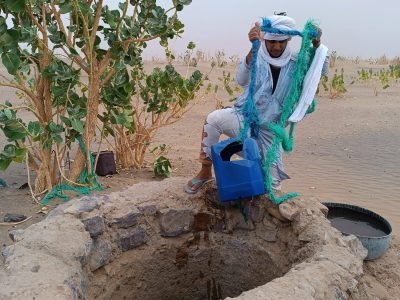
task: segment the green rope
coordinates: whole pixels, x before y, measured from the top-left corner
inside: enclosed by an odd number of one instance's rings
[[[312,46],[310,37],[314,36],[316,26],[312,21],[308,21],[306,24],[302,33],[303,38],[301,48],[299,52],[291,85],[290,90],[286,98],[284,99],[282,111],[280,119],[278,123],[267,123],[261,124],[261,127],[267,128],[275,134],[270,148],[264,158],[263,164],[263,168],[265,176],[265,185],[269,198],[276,204],[281,203],[291,198],[298,196],[298,193],[289,193],[277,198],[272,189],[272,178],[270,174],[271,167],[276,160],[280,149],[280,144],[287,153],[293,150],[294,144],[293,138],[295,123],[290,124],[289,134],[286,134],[285,128],[291,114],[301,95],[304,78],[308,70],[312,60],[315,54],[315,50]],[[311,110],[315,109],[315,102],[314,105]]]
[[[238,208],[241,214],[242,215],[245,222],[246,224],[248,221],[248,215],[247,215],[243,205],[242,201],[237,201],[239,202],[235,202],[233,206],[234,208]]]
[[[314,99],[311,104],[306,113],[307,114],[313,113],[316,109],[316,100]]]
[[[2,179],[0,177],[0,186],[7,187],[8,187],[7,183]]]
[[[101,184],[98,180],[94,172],[94,167],[95,159],[93,154],[91,154],[90,159],[92,174],[88,175],[88,170],[86,164],[77,181],[78,183],[87,184],[87,186],[72,186],[68,184],[64,183],[59,184],[59,185],[54,187],[40,202],[42,205],[46,205],[51,199],[56,198],[60,198],[65,201],[69,200],[69,196],[66,195],[62,192],[67,190],[76,192],[77,196],[82,195],[88,195],[91,191],[95,190],[99,191],[104,189]],[[77,137],[78,143],[82,150],[85,156],[87,152],[81,136]]]

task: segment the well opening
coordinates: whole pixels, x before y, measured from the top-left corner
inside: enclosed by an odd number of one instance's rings
[[[193,245],[180,247],[168,246],[152,253],[144,253],[147,251],[135,251],[135,253],[126,253],[106,268],[108,271],[102,270],[94,275],[91,292],[94,298],[109,299],[221,299],[238,296],[243,292],[264,284],[283,275],[287,271],[288,257],[272,257],[263,246],[245,241],[223,240],[203,246]],[[112,270],[114,274],[111,280],[108,273]],[[280,259],[278,263],[273,260]]]
[[[170,236],[156,231],[158,219],[162,218],[162,214],[146,217],[146,221],[154,231],[146,231],[151,234],[145,245],[126,252],[104,267],[94,272],[90,283],[89,298],[102,299],[222,299],[239,296],[243,292],[265,284],[278,277],[282,276],[290,269],[291,265],[305,259],[307,255],[292,257],[297,251],[307,243],[298,240],[289,223],[277,220],[265,211],[265,198],[242,202],[242,209],[231,204],[221,206],[217,204],[215,189],[209,189],[206,194],[192,200],[195,203],[205,203],[200,212],[194,212],[192,224],[188,224],[191,230],[178,236]]]

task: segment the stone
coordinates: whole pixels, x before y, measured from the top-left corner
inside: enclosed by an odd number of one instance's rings
[[[237,208],[229,208],[231,209],[226,209],[225,216],[225,221],[227,229],[228,232],[232,232],[235,230],[247,230],[251,231],[255,229],[255,227],[253,221],[249,219]]]
[[[319,202],[315,202],[318,204],[316,205],[319,210],[327,217],[329,211],[328,207],[327,207],[321,203]]]
[[[132,211],[118,216],[117,216],[112,219],[111,223],[117,225],[118,228],[128,228],[137,225],[139,217],[142,215],[140,211],[136,208]]]
[[[3,257],[5,261],[12,253],[12,249],[11,246],[6,246],[8,247],[3,247],[1,250],[1,254]]]
[[[125,229],[120,229],[118,232],[118,241],[122,251],[127,251],[133,249],[142,245],[146,243],[147,239],[147,236],[146,231],[143,227],[139,226],[137,227]]]
[[[82,221],[85,226],[85,228],[89,233],[92,238],[95,238],[103,233],[105,229],[105,225],[104,220],[102,217],[98,216],[96,216],[83,220]]]
[[[355,291],[356,291],[358,284],[359,283],[356,279],[353,278],[348,282],[348,286],[347,287],[349,292],[352,293]]]
[[[341,290],[337,289],[335,291],[335,299],[338,300],[348,300],[348,298]]]
[[[161,236],[169,237],[173,237],[181,235],[181,234],[190,232],[193,226],[194,222],[194,211],[189,209],[178,210],[174,209],[165,209],[160,212],[160,220],[159,220],[161,232],[160,231]]]
[[[141,213],[146,216],[153,216],[157,214],[158,208],[156,204],[149,204],[147,205],[139,206],[138,208]]]
[[[24,231],[23,229],[15,229],[17,230],[13,230],[9,231],[9,236],[13,242],[17,242],[21,240],[22,240],[22,238]]]
[[[349,247],[352,251],[352,252],[358,256],[362,257],[362,259],[365,259],[368,254],[368,250],[365,248],[364,247],[361,242],[356,236],[352,235],[348,236],[344,236],[342,237],[344,241]]]
[[[73,215],[78,216],[82,213],[86,212],[90,212],[100,207],[100,203],[103,198],[92,196],[87,196],[82,198],[81,198],[74,201],[71,206],[70,206],[64,210],[64,213],[68,213]]]
[[[295,217],[299,214],[299,208],[292,202],[284,202],[278,206],[279,211],[282,217],[290,221],[293,221]]]
[[[36,265],[31,268],[31,272],[37,273],[39,271],[40,267],[40,265]]]
[[[50,211],[47,215],[46,219],[51,219],[53,218],[61,215],[64,214],[65,209],[71,206],[71,202],[73,201],[69,201],[69,202],[59,205],[55,208]]]
[[[273,204],[271,201],[267,201],[266,208],[267,212],[272,216],[277,219],[283,222],[287,221],[281,214],[277,205]]]
[[[27,217],[24,215],[19,214],[15,214],[7,213],[4,217],[4,222],[14,223],[15,222],[20,222],[26,219]]]
[[[251,220],[256,223],[262,222],[265,212],[265,208],[259,202],[254,203],[250,203],[250,204],[248,207],[248,215]],[[260,201],[262,201],[261,199]]]
[[[89,260],[89,265],[90,269],[92,272],[102,267],[110,262],[112,255],[112,247],[109,243],[104,240],[100,239],[97,239],[93,242],[92,249]]]
[[[264,240],[264,241],[271,242],[276,242],[277,240],[277,228],[275,227],[263,227],[262,230],[257,231],[257,236]]]

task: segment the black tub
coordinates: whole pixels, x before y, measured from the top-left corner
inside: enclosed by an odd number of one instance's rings
[[[372,260],[381,256],[389,248],[391,239],[392,228],[389,222],[381,216],[367,209],[353,205],[338,203],[325,202],[327,203],[322,203],[329,208],[328,217],[334,227],[341,231],[344,234],[348,235],[352,234],[358,237],[362,243],[364,247],[368,250],[368,254],[365,260]]]

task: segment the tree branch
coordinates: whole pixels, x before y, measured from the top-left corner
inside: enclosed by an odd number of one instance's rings
[[[99,0],[96,7],[96,12],[95,17],[93,23],[92,31],[91,33],[89,42],[91,46],[91,49],[93,49],[97,31],[99,25],[99,21],[101,16],[101,12],[102,8],[103,0]]]

